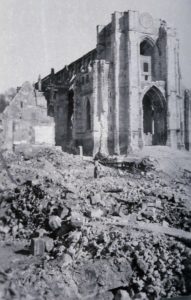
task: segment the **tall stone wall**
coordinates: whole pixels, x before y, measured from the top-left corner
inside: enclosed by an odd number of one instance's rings
[[[110,147],[109,140],[109,84],[109,67],[110,67],[109,63],[104,60],[98,60],[100,61],[95,61],[94,66],[94,84],[93,105],[94,109],[93,112],[94,120],[93,118],[94,123],[93,127],[94,149],[93,151],[95,155],[98,151],[99,152],[108,154],[112,150],[108,148]]]
[[[168,28],[167,33],[167,79],[166,84],[167,86],[166,90],[168,105],[168,139],[167,144],[172,147],[182,147],[183,142],[181,139],[182,135],[181,130],[180,107],[181,109],[180,101],[181,103],[180,84],[179,59],[178,44],[176,30],[173,28]]]
[[[191,151],[191,90],[185,90],[184,95],[184,117],[185,135],[184,134],[185,141],[185,146],[186,150],[187,150]]]

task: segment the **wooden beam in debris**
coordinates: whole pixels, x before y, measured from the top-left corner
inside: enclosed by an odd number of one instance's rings
[[[104,226],[112,225],[117,226],[123,226],[131,228],[129,229],[134,229],[152,232],[153,233],[157,235],[158,234],[163,234],[174,237],[186,242],[191,243],[191,232],[186,231],[172,227],[167,227],[163,226],[158,223],[145,223],[140,221],[134,222],[130,222],[126,219],[122,217],[114,217],[110,218],[105,218],[98,220],[92,221],[92,224],[87,224],[85,225],[95,226],[97,223],[97,226],[101,224]]]
[[[106,223],[109,225],[127,226],[131,228],[136,229],[148,231],[158,234],[163,234],[175,237],[182,240],[186,241],[191,242],[191,232],[186,231],[172,227],[166,227],[161,225],[157,223],[152,223],[136,222],[134,223],[119,217],[120,218],[114,217],[116,218]]]

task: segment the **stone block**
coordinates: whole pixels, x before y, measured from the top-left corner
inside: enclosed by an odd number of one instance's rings
[[[32,238],[31,241],[31,254],[35,256],[43,256],[45,252],[45,241],[43,239],[39,238]]]
[[[90,201],[92,205],[94,205],[102,202],[101,195],[102,194],[98,193],[96,194],[92,196],[91,195]]]
[[[84,220],[85,222],[83,215],[76,211],[72,211],[71,214],[71,219],[70,221],[72,226],[76,228],[81,227],[84,225]]]
[[[114,300],[131,300],[131,297],[130,297],[128,292],[125,290],[119,289],[116,294]]]
[[[49,221],[49,225],[52,230],[55,230],[61,227],[61,220],[59,216],[58,216],[52,215],[54,216],[50,216]]]

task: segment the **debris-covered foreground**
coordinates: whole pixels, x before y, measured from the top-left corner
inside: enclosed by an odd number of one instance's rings
[[[191,215],[189,198],[190,190],[190,177],[184,174],[171,178],[156,170],[157,161],[148,158],[131,168],[126,164],[120,169],[108,167],[106,162],[94,165],[92,161],[85,161],[80,157],[67,154],[55,149],[40,149],[34,153],[11,154],[6,151],[3,155],[4,159],[1,163],[0,182],[0,228],[1,240],[0,299],[26,299],[30,300],[43,299],[87,299],[91,300],[130,299],[157,299],[178,295],[191,294]]]

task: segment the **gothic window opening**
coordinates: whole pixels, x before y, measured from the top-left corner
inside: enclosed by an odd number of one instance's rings
[[[146,39],[142,41],[140,45],[140,54],[146,56],[151,56],[153,52],[153,46],[149,40],[147,39]]]
[[[154,45],[150,40],[146,38],[140,44],[140,50],[141,68],[141,76],[143,81],[151,81],[152,79],[152,70],[153,68],[152,63],[154,63],[153,54],[154,56]]]

